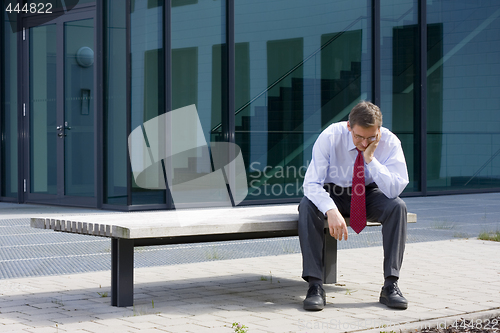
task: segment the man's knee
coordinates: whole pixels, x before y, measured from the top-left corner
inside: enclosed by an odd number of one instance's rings
[[[318,208],[305,196],[301,199],[299,206],[298,207],[299,214],[306,213],[310,212],[310,211]]]
[[[304,196],[301,201],[298,208],[299,214],[299,223],[301,223],[301,221],[306,222],[308,219],[309,216],[315,220],[318,219],[323,216],[323,215],[314,204],[314,203]]]
[[[403,212],[406,212],[407,210],[406,204],[401,198],[397,197],[398,198],[393,199],[393,209],[396,210]]]
[[[403,213],[406,217],[407,210],[405,202],[400,198],[398,196],[397,198],[391,199],[386,202],[384,206],[383,213],[381,219],[384,220],[388,218],[389,216],[393,216],[394,214],[399,215],[403,215]]]

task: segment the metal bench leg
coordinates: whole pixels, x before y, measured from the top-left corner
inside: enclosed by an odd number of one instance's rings
[[[337,240],[330,235],[328,229],[325,229],[324,245],[323,262],[323,282],[326,284],[332,284],[337,282]]]
[[[111,269],[111,305],[120,307],[133,306],[133,274],[134,241],[129,239],[120,239],[112,238],[111,243],[111,254],[112,258]]]

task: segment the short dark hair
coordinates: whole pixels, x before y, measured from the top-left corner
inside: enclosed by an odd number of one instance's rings
[[[382,114],[378,106],[368,101],[361,101],[355,106],[354,106],[349,115],[349,122],[351,129],[356,125],[366,128],[378,125],[378,127],[382,127]]]

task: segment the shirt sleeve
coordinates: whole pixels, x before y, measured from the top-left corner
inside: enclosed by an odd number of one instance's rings
[[[408,184],[409,181],[406,163],[403,151],[400,143],[393,145],[390,153],[385,161],[380,161],[375,158],[368,164],[364,166],[369,170],[370,174],[380,190],[389,198],[395,198],[399,196]]]
[[[312,156],[312,160],[307,170],[303,183],[304,195],[325,215],[328,210],[337,208],[333,200],[331,199],[329,194],[323,187],[329,169],[331,149],[331,144],[329,136],[322,133],[318,138],[313,147]]]

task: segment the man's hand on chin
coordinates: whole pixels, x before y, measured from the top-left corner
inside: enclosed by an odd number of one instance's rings
[[[381,132],[379,128],[375,141],[372,142],[368,144],[367,148],[365,149],[363,153],[364,159],[366,164],[368,164],[372,161],[374,157],[374,153],[381,139]]]

